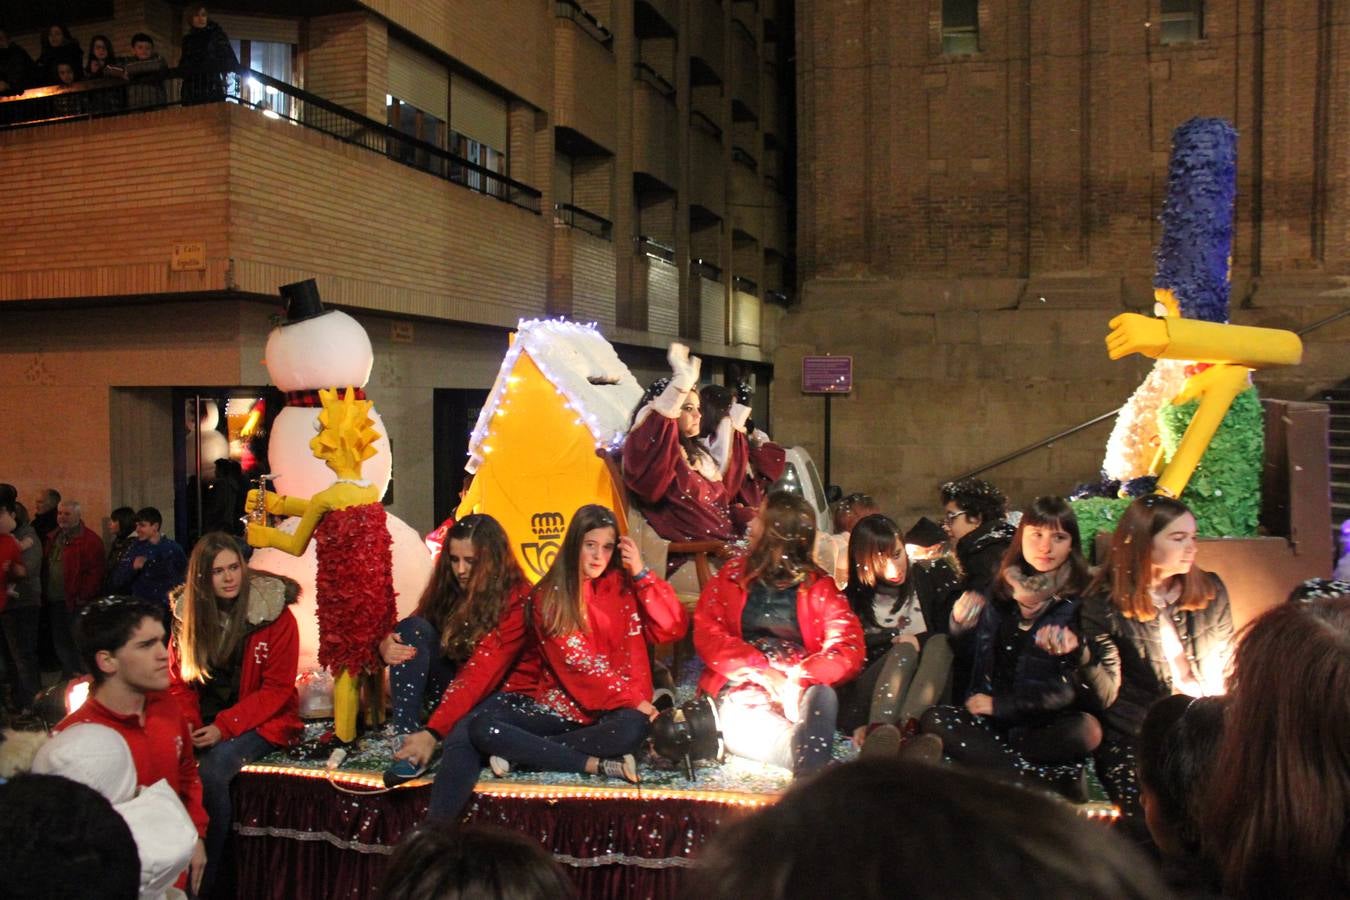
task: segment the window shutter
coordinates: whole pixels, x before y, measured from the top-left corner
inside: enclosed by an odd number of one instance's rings
[[[391,38],[388,47],[388,93],[443,121],[447,118],[448,100],[448,75],[444,67],[425,55]]]
[[[463,76],[455,75],[450,81],[450,115],[451,129],[473,140],[504,153],[508,152],[508,119],[506,98]]]
[[[210,12],[210,19],[220,25],[230,39],[281,43],[295,45],[299,44],[299,22],[295,19],[256,17],[216,12],[213,8]]]

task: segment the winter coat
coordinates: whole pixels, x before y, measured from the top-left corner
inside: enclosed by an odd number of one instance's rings
[[[102,540],[89,528],[81,524],[62,550],[65,603],[67,610],[73,611],[98,596],[104,575],[104,549]],[[54,542],[60,538],[60,528],[48,533],[44,541],[44,560],[49,559]]]
[[[679,640],[688,630],[688,615],[671,586],[649,571],[638,581],[617,567],[583,584],[587,629],[559,636],[549,635],[543,626],[537,586],[530,598],[533,638],[505,683],[503,691],[526,694],[568,720],[588,725],[602,712],[639,706],[652,698],[653,690],[648,645]]]
[[[1173,693],[1171,670],[1162,648],[1160,617],[1145,622],[1127,618],[1112,603],[1108,591],[1101,591],[1086,599],[1082,615],[1083,627],[1089,636],[1107,636],[1118,647],[1121,661],[1121,682],[1118,696],[1105,712],[1106,725],[1113,731],[1131,737],[1137,736],[1145,714],[1152,703]],[[1216,574],[1205,573],[1216,594],[1204,610],[1173,612],[1173,620],[1193,673],[1204,683],[1221,683],[1230,655],[1234,631],[1226,588]]]
[[[83,54],[78,43],[71,41],[66,41],[58,47],[50,46],[44,39],[41,53],[36,64],[36,75],[29,87],[41,85],[54,85],[60,83],[57,71],[59,65],[64,62],[70,65],[77,79],[81,78],[83,73]]]
[[[838,685],[858,675],[866,659],[862,626],[831,577],[812,573],[797,589],[797,616],[805,657],[787,675],[802,689],[815,684]],[[767,671],[773,667],[764,652],[742,638],[742,617],[748,598],[748,586],[741,581],[747,558],[741,556],[726,563],[702,590],[694,617],[694,645],[706,665],[698,685],[700,692],[714,697],[728,681],[743,681],[752,671]]]
[[[912,594],[916,596],[928,635],[948,633],[951,610],[956,597],[954,590],[957,580],[954,572],[943,559],[930,562],[920,561],[910,562],[905,582],[901,586],[902,598]],[[881,657],[893,646],[893,639],[900,633],[899,629],[880,626],[875,621],[873,606],[874,591],[861,586],[856,592],[845,590],[851,606],[860,621],[865,635],[868,665]]]
[[[442,740],[471,709],[495,691],[513,669],[526,643],[525,600],[533,586],[523,583],[506,599],[498,625],[479,640],[469,658],[457,671],[427,723],[427,729]]]
[[[970,692],[991,695],[993,703],[992,718],[1003,727],[1033,723],[1051,714],[1075,708],[1096,712],[1108,705],[1114,697],[1120,682],[1120,659],[1110,640],[1085,640],[1080,620],[1082,600],[1077,597],[1053,597],[1028,630],[1023,648],[1017,661],[1011,690],[996,690],[994,683],[996,641],[1006,622],[1021,615],[1017,605],[1011,601],[995,600],[986,605],[981,615],[975,643],[975,659]],[[1064,656],[1052,656],[1034,644],[1036,632],[1050,625],[1070,628],[1081,639],[1080,648]]]
[[[954,549],[960,569],[961,582],[958,594],[968,590],[977,591],[989,597],[1003,557],[1010,546],[1016,527],[1003,520],[985,522],[959,540]]]
[[[226,33],[216,22],[209,20],[204,28],[193,28],[182,38],[179,70],[183,77],[182,99],[184,103],[219,101],[224,99],[224,76],[227,71],[237,69],[239,64]]]
[[[298,599],[299,587],[293,580],[255,571],[250,573],[247,617],[250,630],[244,635],[238,698],[233,705],[219,713],[212,722],[221,732],[222,741],[231,739],[251,730],[275,745],[290,745],[299,739],[302,728],[298,713],[298,697],[295,685],[299,656],[298,624],[287,606]],[[179,623],[184,590],[174,593],[175,638],[170,644],[171,693],[177,698],[190,728],[195,731],[203,725],[199,696],[193,685],[183,680],[181,675]]]

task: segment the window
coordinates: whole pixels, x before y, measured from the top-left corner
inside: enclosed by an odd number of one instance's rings
[[[264,74],[288,84],[293,84],[293,62],[294,44],[253,40],[230,40],[236,56],[242,66]],[[237,93],[245,103],[286,118],[292,117],[292,98],[255,78],[250,77]],[[236,89],[231,85],[229,95],[236,96]]]
[[[1204,37],[1203,20],[1204,5],[1202,0],[1161,0],[1161,43],[1165,45],[1186,43],[1200,40]]]
[[[947,55],[970,55],[978,52],[978,0],[942,0],[942,52]]]
[[[509,112],[507,98],[471,78],[456,74],[451,77],[449,94],[450,112],[449,150],[457,156],[500,175],[508,176]],[[506,183],[482,172],[452,162],[450,179],[478,191],[500,197],[505,195]]]
[[[440,148],[444,148],[445,121],[405,101],[391,95],[386,95],[387,113],[387,124],[401,133]],[[436,174],[443,174],[443,159],[404,141],[391,142],[389,155],[399,161]]]

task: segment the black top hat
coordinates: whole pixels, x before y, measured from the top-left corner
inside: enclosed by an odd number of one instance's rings
[[[282,285],[279,289],[279,293],[286,301],[286,324],[293,324],[322,315],[325,311],[315,279],[308,279],[303,281]]]
[[[915,524],[904,536],[905,543],[923,547],[927,547],[939,544],[946,540],[946,534],[942,527],[926,517],[922,517]]]

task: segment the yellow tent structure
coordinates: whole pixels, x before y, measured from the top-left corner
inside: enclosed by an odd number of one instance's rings
[[[613,509],[625,534],[627,527],[623,484],[616,482],[603,454],[621,445],[631,412],[642,397],[642,388],[595,326],[557,320],[521,320],[470,439],[468,469],[475,477],[458,510],[457,518],[473,513],[489,513],[503,525],[526,575],[534,582],[542,577],[558,552],[568,523],[577,508],[591,502]]]

